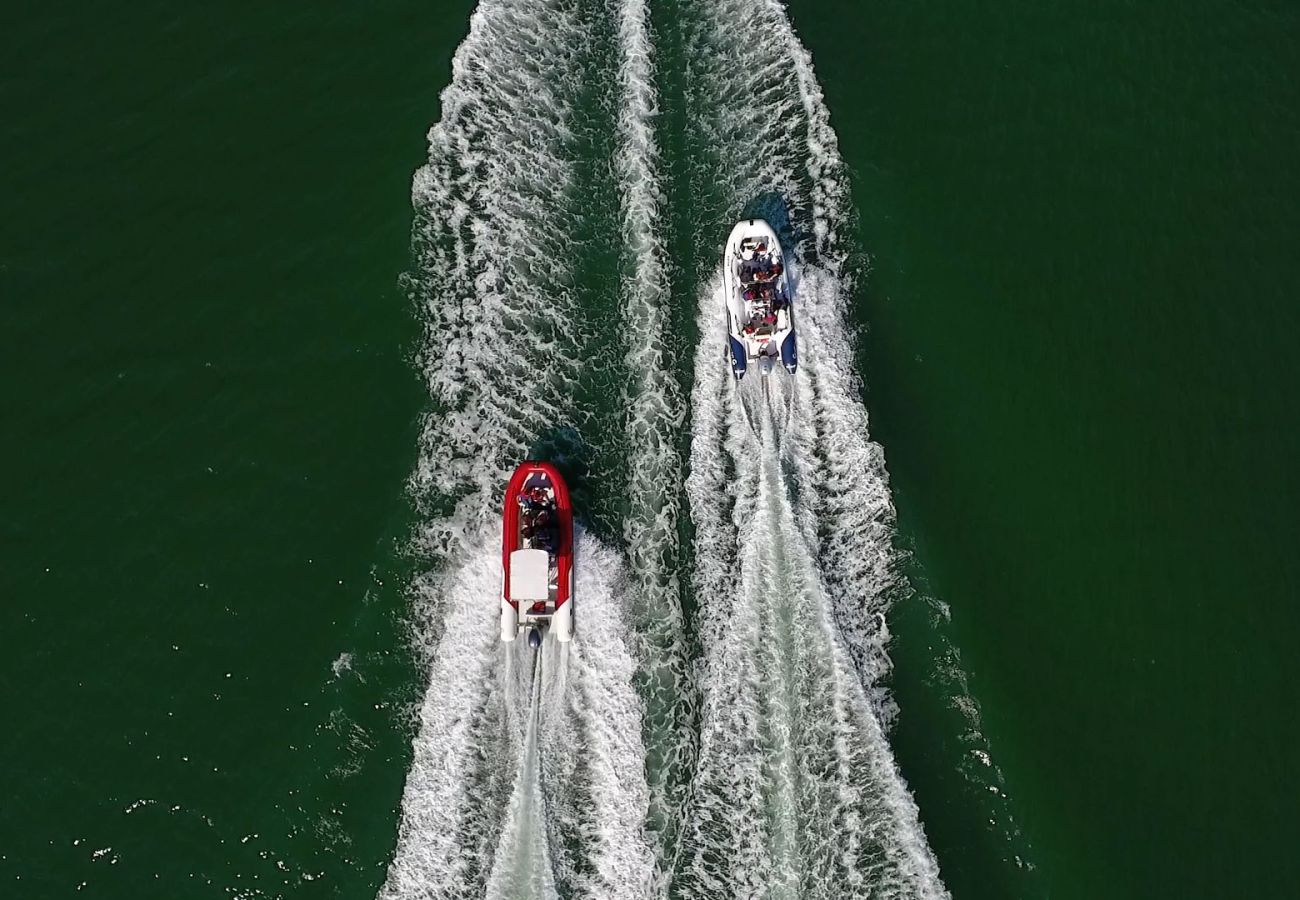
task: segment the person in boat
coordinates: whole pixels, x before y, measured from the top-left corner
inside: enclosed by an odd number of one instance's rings
[[[535,529],[532,546],[553,553],[558,547],[558,532],[557,523],[548,510],[542,510],[537,515],[535,522]]]
[[[552,525],[550,528],[542,529],[538,529],[533,539],[532,544],[534,548],[543,550],[549,553],[554,553],[557,549],[556,529]]]

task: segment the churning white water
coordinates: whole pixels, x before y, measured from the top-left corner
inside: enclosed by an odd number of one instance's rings
[[[779,2],[687,4],[686,44],[699,63],[689,93],[697,133],[717,134],[706,155],[712,178],[725,185],[732,215],[771,215],[796,257],[794,311],[802,367],[793,379],[777,374],[733,383],[718,350],[724,343],[719,276],[710,270],[700,297],[688,497],[696,534],[695,590],[703,654],[701,751],[676,888],[680,896],[706,898],[734,892],[776,897],[937,897],[946,895],[913,800],[895,766],[882,722],[886,597],[895,577],[891,535],[893,513],[881,449],[871,442],[854,370],[846,313],[853,286],[845,239],[852,226],[847,177],[811,63]]]
[[[845,242],[851,223],[847,179],[808,55],[775,0],[678,2],[687,126],[708,145],[708,178],[724,193],[730,219],[695,223],[712,266],[730,224],[756,197],[778,197],[789,221],[778,223],[793,255],[801,371],[734,384],[722,358],[721,298],[711,286],[698,297],[699,341],[692,360],[678,358],[663,337],[673,292],[670,277],[654,27],[645,1],[483,0],[455,57],[427,165],[416,174],[413,292],[427,328],[421,359],[433,402],[412,487],[425,515],[417,544],[435,563],[413,595],[429,677],[403,801],[398,844],[381,897],[939,897],[945,894],[913,800],[897,771],[884,731],[885,594],[893,582],[892,509],[881,449],[869,440],[845,319],[852,283]],[[501,571],[496,524],[505,478],[548,428],[583,421],[575,396],[596,359],[607,370],[613,352],[621,406],[621,549],[584,532],[578,542],[574,643],[501,644],[496,633]],[[618,272],[615,333],[593,332],[578,286],[585,259],[613,252]],[[581,173],[604,169],[614,184],[610,208],[598,208]],[[615,221],[617,248],[583,245],[592,218]],[[608,117],[608,144],[588,137],[592,109]],[[694,390],[683,397],[676,373],[694,366]],[[679,433],[690,428],[689,475]],[[682,613],[682,592],[693,596],[694,620]],[[586,158],[607,145],[607,161]]]
[[[500,643],[496,614],[500,588],[500,547],[492,538],[435,586],[446,600],[445,624],[429,655],[433,661],[405,792],[397,851],[381,896],[387,898],[568,896],[572,897],[651,897],[655,860],[644,826],[649,804],[641,739],[642,704],[632,686],[633,662],[626,635],[626,578],[619,555],[580,532],[576,550],[579,566],[574,595],[582,610],[581,637],[566,647],[548,638],[537,652],[524,642]]]
[[[481,4],[453,61],[453,82],[442,94],[443,116],[430,132],[430,162],[415,175],[412,291],[422,310],[427,333],[421,358],[434,406],[427,420],[412,489],[425,514],[417,544],[438,566],[413,588],[422,655],[429,660],[429,677],[404,796],[397,848],[381,897],[652,897],[657,858],[645,827],[650,805],[642,731],[644,707],[634,685],[628,580],[621,557],[584,532],[577,537],[575,602],[581,616],[578,642],[565,648],[548,639],[536,654],[522,641],[500,644],[496,622],[501,587],[500,546],[495,527],[506,477],[547,429],[574,422],[574,391],[583,363],[601,353],[596,337],[583,331],[577,306],[572,244],[589,212],[577,174],[584,143],[573,122],[598,48],[588,22],[591,10],[578,3],[497,0]]]

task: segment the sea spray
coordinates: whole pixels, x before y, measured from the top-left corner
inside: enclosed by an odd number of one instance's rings
[[[881,452],[869,439],[844,314],[852,290],[851,263],[841,235],[852,230],[845,173],[809,59],[779,3],[724,3],[680,4],[696,78],[686,90],[699,143],[696,162],[714,188],[709,213],[698,218],[698,245],[713,247],[737,216],[768,215],[796,257],[794,315],[801,351],[800,373],[732,384],[720,359],[722,302],[715,258],[701,257],[706,287],[701,291],[688,494],[696,530],[696,597],[700,618],[703,712],[700,764],[675,892],[704,898],[729,885],[762,886],[780,897],[944,897],[936,862],[926,843],[915,804],[896,770],[883,727],[884,613],[897,568],[892,543],[893,512]]]
[[[631,681],[635,665],[628,645],[626,575],[618,554],[579,530],[575,554],[584,564],[578,569],[574,601],[582,607],[581,640],[564,647],[549,637],[538,652],[524,642],[500,643],[495,612],[500,590],[500,547],[486,534],[479,551],[442,579],[448,617],[436,647],[403,800],[398,846],[381,898],[506,896],[522,891],[554,889],[564,896],[595,898],[651,898],[656,860],[644,826],[649,806],[640,729],[643,707]]]
[[[554,431],[584,419],[575,399],[591,387],[582,381],[607,342],[585,325],[580,282],[587,256],[574,251],[596,213],[578,182],[599,139],[579,127],[579,106],[604,58],[599,4],[500,0],[481,4],[453,61],[453,81],[443,94],[443,116],[430,132],[430,159],[413,180],[415,262],[408,283],[425,321],[425,341],[420,357],[434,405],[422,432],[420,461],[410,484],[424,516],[416,544],[431,566],[413,587],[417,643],[430,671],[403,800],[397,847],[381,897],[462,897],[539,892],[593,898],[651,896],[655,859],[645,828],[649,805],[640,698],[633,687],[626,580],[620,558],[584,532],[578,536],[575,603],[581,647],[561,648],[548,639],[536,654],[523,641],[504,646],[496,634],[501,584],[499,529],[501,489],[511,469]]]
[[[671,348],[663,339],[670,292],[663,255],[654,60],[644,2],[593,9],[564,3],[488,3],[476,13],[431,139],[430,164],[416,177],[416,295],[427,311],[425,365],[434,404],[414,485],[428,512],[423,547],[443,564],[421,582],[417,600],[426,622],[432,675],[403,806],[402,832],[384,896],[469,896],[541,886],[567,896],[661,897],[671,875],[673,895],[701,897],[770,892],[774,896],[943,896],[915,805],[893,764],[881,723],[884,634],[879,625],[895,564],[889,542],[892,512],[879,449],[868,440],[844,320],[852,270],[839,235],[848,230],[847,181],[810,64],[779,4],[682,3],[683,48],[693,56],[685,90],[696,137],[695,167],[712,183],[692,224],[705,279],[716,284],[716,247],[730,222],[758,198],[779,199],[777,225],[797,260],[795,314],[805,362],[795,380],[733,385],[720,362],[720,299],[710,287],[700,297],[688,497],[695,530],[693,585],[699,637],[698,687],[687,678],[687,622],[681,612],[677,431],[684,417]],[[500,566],[492,534],[500,483],[548,425],[580,419],[574,400],[609,342],[585,327],[572,239],[591,220],[577,176],[584,147],[573,113],[604,33],[613,34],[613,175],[623,242],[618,289],[626,475],[623,533],[629,566],[589,537],[580,549],[611,581],[576,591],[577,640],[565,649],[548,643],[536,657],[493,643],[473,611],[493,626]],[[587,594],[609,615],[609,630],[592,629]],[[525,664],[539,671],[521,690]]]
[[[573,257],[567,242],[583,215],[575,184],[576,158],[581,154],[570,122],[581,87],[586,39],[578,5],[497,0],[482,4],[472,17],[469,34],[454,56],[452,82],[442,93],[442,119],[429,131],[430,161],[416,173],[411,194],[415,210],[411,288],[423,316],[425,337],[421,360],[434,407],[423,428],[421,454],[411,487],[427,512],[424,546],[431,554],[452,555],[492,517],[503,481],[544,429],[573,419],[572,396],[584,350],[572,285]]]
[[[618,146],[614,162],[619,184],[626,257],[620,298],[626,344],[626,379],[624,384],[629,472],[627,512],[624,529],[635,596],[634,614],[641,664],[637,682],[648,708],[645,727],[652,800],[650,826],[659,834],[666,860],[673,853],[685,784],[694,755],[693,688],[688,673],[678,570],[681,467],[677,436],[686,411],[672,371],[678,363],[665,352],[674,345],[666,337],[671,293],[659,212],[663,200],[654,127],[658,111],[648,13],[644,0],[621,0],[617,15],[619,73]]]

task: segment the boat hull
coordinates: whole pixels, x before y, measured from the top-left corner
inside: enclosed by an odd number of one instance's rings
[[[798,358],[793,311],[793,299],[787,260],[775,231],[763,219],[748,219],[737,223],[728,239],[723,257],[722,287],[725,299],[724,314],[728,338],[727,352],[734,377],[740,379],[754,367],[765,376],[778,366],[790,374],[797,372]]]
[[[502,583],[500,617],[501,641],[512,641],[523,631],[533,628],[552,633],[559,642],[567,642],[573,637],[574,536],[572,508],[568,488],[557,469],[548,462],[528,461],[518,465],[507,486],[503,512],[502,535]],[[536,525],[545,511],[546,526]]]

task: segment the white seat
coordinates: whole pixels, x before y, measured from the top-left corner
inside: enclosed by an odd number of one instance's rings
[[[538,549],[520,549],[512,552],[510,558],[510,570],[509,599],[516,601],[539,601],[549,599],[550,566],[549,555],[546,551]]]

